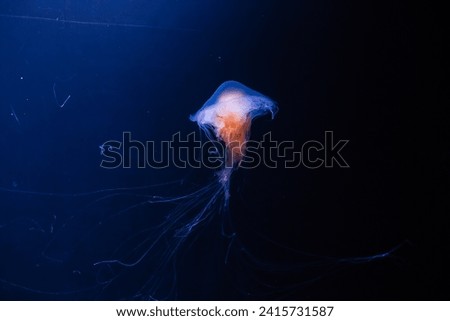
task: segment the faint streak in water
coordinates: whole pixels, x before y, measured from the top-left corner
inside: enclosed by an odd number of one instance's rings
[[[9,114],[13,117],[14,117],[15,120],[20,127],[21,125],[20,121],[15,111],[13,106],[11,104],[10,106],[11,110],[11,114]]]
[[[117,23],[109,22],[98,22],[86,21],[74,20],[60,19],[59,17],[55,18],[51,18],[35,16],[17,15],[4,14],[0,14],[0,17],[16,19],[29,20],[44,21],[48,22],[73,24],[93,26],[114,27],[136,28],[145,29],[157,30],[184,31],[197,31],[199,30],[188,28],[180,28],[160,27],[142,24]]]
[[[69,94],[62,104],[59,104],[57,97],[55,87],[56,89],[56,83],[54,83],[53,86],[53,92],[55,101],[57,105],[61,108],[63,108],[67,102],[71,97],[71,95]]]

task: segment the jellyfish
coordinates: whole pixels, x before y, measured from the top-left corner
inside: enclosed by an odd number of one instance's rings
[[[190,120],[196,122],[200,128],[210,140],[217,140],[223,142],[225,146],[225,158],[224,167],[219,173],[220,182],[224,185],[226,198],[229,198],[229,182],[232,172],[238,167],[240,162],[245,155],[245,146],[250,134],[251,125],[253,120],[258,117],[269,113],[273,120],[278,110],[277,106],[271,99],[252,89],[236,81],[230,80],[221,84],[213,94],[206,102],[195,114],[190,116]]]
[[[257,117],[268,114],[273,119],[278,110],[276,104],[269,98],[236,81],[229,81],[222,83],[208,100],[195,114],[190,116],[190,120],[196,122],[209,140],[221,142],[225,145],[225,158],[222,168],[218,170],[213,180],[201,188],[190,193],[175,197],[161,197],[145,201],[147,204],[170,203],[178,203],[176,207],[170,211],[155,233],[151,233],[151,237],[145,238],[134,249],[135,254],[126,254],[124,258],[104,260],[95,263],[96,266],[108,266],[108,270],[117,266],[127,269],[137,267],[144,261],[156,255],[160,258],[160,262],[153,266],[153,273],[160,276],[147,281],[141,289],[145,289],[147,298],[156,298],[161,285],[171,281],[164,281],[159,272],[166,273],[181,247],[200,226],[209,224],[220,214],[225,221],[221,223],[220,235],[227,239],[228,245],[224,260],[226,262],[230,247],[236,236],[234,232],[225,231],[225,222],[229,220],[228,206],[230,195],[230,181],[232,173],[239,167],[239,163],[245,155],[245,145],[250,135],[251,122]],[[161,248],[161,241],[168,238],[172,240]],[[115,280],[120,274],[114,274]]]

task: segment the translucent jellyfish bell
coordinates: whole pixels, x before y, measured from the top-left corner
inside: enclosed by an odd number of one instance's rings
[[[226,164],[232,166],[238,163],[245,154],[245,144],[250,134],[251,121],[256,117],[270,113],[273,118],[278,110],[275,102],[258,92],[236,81],[227,81],[222,84],[217,89],[196,114],[190,116],[191,120],[197,122],[200,128],[205,132],[209,139],[214,140],[214,137],[219,140],[224,142],[227,150],[227,159]]]

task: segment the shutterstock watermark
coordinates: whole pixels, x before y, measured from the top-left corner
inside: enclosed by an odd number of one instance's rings
[[[218,169],[232,166],[237,162],[229,157],[238,157],[239,167],[249,169],[264,166],[271,168],[293,168],[304,167],[310,169],[339,167],[344,168],[350,167],[343,155],[343,151],[350,140],[335,138],[333,131],[325,131],[320,140],[309,140],[301,143],[294,141],[278,141],[273,139],[271,132],[265,133],[259,141],[249,140],[244,143],[232,142],[226,146],[222,143],[217,141],[200,141],[195,131],[183,136],[179,131],[173,135],[170,140],[156,141],[141,141],[132,139],[132,132],[123,132],[121,140],[110,140],[99,146],[102,157],[100,166],[105,169],[126,168],[147,168],[160,169],[172,167],[183,168],[201,168]]]

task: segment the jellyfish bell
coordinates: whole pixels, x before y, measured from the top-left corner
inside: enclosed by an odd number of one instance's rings
[[[240,162],[245,155],[245,144],[249,138],[251,125],[252,122],[256,117],[271,113],[272,119],[279,110],[274,101],[258,92],[236,81],[227,81],[220,85],[210,98],[206,102],[195,114],[190,116],[190,119],[198,124],[210,140],[219,140],[225,144],[226,150],[225,168],[222,172],[221,180],[228,180],[233,168],[238,166]]]

